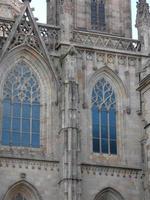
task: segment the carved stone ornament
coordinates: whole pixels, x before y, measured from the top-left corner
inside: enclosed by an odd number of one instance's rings
[[[137,12],[136,23],[136,27],[138,27],[145,24],[146,25],[150,26],[150,19],[149,4],[145,1],[147,0],[139,0],[139,2],[137,2]]]

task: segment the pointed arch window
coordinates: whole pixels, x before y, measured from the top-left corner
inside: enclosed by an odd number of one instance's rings
[[[101,153],[106,154],[117,154],[117,148],[116,127],[116,98],[115,93],[112,87],[108,81],[103,78],[101,78],[96,84],[93,89],[92,94],[92,122],[93,142],[93,152]]]
[[[27,200],[21,193],[17,193],[17,195],[16,195],[11,199],[14,200]]]
[[[103,190],[98,194],[97,194],[94,200],[123,200],[123,198],[121,194],[117,191],[112,188],[107,188]]]
[[[105,31],[105,1],[103,0],[91,0],[91,25],[92,29],[98,30]]]
[[[29,67],[24,63],[19,64],[9,72],[5,81],[3,89],[2,112],[2,144],[5,145],[17,146],[28,147],[38,148],[40,145],[40,90],[39,85],[37,79]]]

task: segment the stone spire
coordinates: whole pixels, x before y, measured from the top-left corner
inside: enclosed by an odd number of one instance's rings
[[[137,3],[137,10],[136,25],[138,32],[138,39],[140,40],[141,44],[141,50],[146,53],[149,54],[150,52],[150,45],[149,47],[150,39],[150,16],[149,5],[146,0],[139,0]]]
[[[146,25],[150,26],[150,16],[149,5],[146,0],[139,0],[139,2],[137,2],[137,13],[136,22],[136,26],[137,28],[141,26]]]

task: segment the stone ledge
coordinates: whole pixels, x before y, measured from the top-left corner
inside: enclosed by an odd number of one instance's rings
[[[37,160],[25,159],[9,158],[4,158],[0,157],[0,168],[9,168],[7,167],[16,168],[22,168],[35,170],[34,169],[49,171],[53,171],[56,170],[58,173],[59,169],[59,163],[58,161],[46,160]]]
[[[86,173],[90,175],[99,175],[99,176],[103,175],[108,176],[112,176],[126,178],[143,179],[144,175],[145,176],[142,170],[143,169],[137,168],[133,168],[118,166],[108,166],[87,164],[83,163],[82,165],[81,163],[81,174]]]

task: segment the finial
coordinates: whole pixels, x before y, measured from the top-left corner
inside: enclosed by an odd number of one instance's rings
[[[139,0],[137,3],[137,12],[136,23],[136,27],[138,27],[145,24],[150,26],[150,16],[149,5],[146,0]]]

